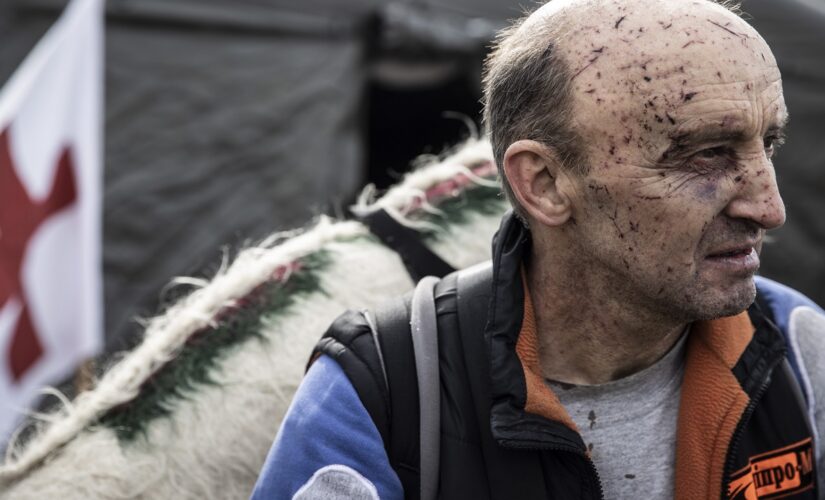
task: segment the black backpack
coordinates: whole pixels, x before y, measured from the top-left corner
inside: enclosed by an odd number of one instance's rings
[[[316,346],[311,359],[315,359],[322,353],[331,356],[342,366],[381,435],[391,464],[398,475],[408,498],[433,499],[436,495],[439,472],[440,406],[439,331],[458,328],[454,322],[447,322],[436,308],[436,296],[452,293],[461,296],[489,296],[491,265],[487,263],[454,273],[443,280],[431,276],[423,278],[412,292],[391,301],[373,311],[348,311],[335,320]],[[483,329],[487,318],[462,310],[461,301],[456,300],[463,325]]]

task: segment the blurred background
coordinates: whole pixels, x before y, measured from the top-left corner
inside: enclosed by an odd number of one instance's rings
[[[142,328],[135,318],[151,316],[161,303],[174,299],[161,291],[174,275],[209,275],[217,268],[223,247],[232,250],[277,230],[299,227],[321,212],[341,216],[367,181],[384,188],[405,172],[411,160],[423,153],[437,153],[472,134],[467,120],[479,124],[481,64],[494,32],[533,4],[509,0],[443,0],[398,2],[366,0],[231,0],[108,0],[105,19],[105,138],[103,208],[103,255],[106,347],[110,351],[131,345]],[[788,139],[775,161],[789,220],[764,253],[763,272],[825,303],[825,136],[825,0],[745,0],[747,17],[772,46],[783,74],[785,94],[791,117]],[[0,85],[5,81],[65,7],[66,0],[0,0]]]

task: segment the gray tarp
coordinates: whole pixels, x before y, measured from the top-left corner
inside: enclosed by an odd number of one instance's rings
[[[112,338],[140,329],[130,319],[154,312],[161,288],[172,276],[193,273],[219,260],[221,245],[259,238],[276,229],[293,227],[349,198],[364,179],[366,83],[384,80],[397,87],[407,78],[417,87],[427,87],[420,75],[444,75],[444,63],[462,59],[461,71],[475,71],[493,29],[521,12],[518,1],[447,0],[410,2],[315,0],[288,2],[281,0],[109,0],[107,23],[106,170],[104,204],[107,335]],[[749,0],[744,7],[776,53],[783,75],[791,119],[788,142],[775,161],[788,211],[788,222],[764,253],[764,273],[796,287],[825,304],[825,223],[819,216],[825,212],[825,141],[822,133],[825,110],[825,0]],[[63,0],[0,0],[0,81],[4,80],[56,15]],[[420,123],[419,130],[428,130],[431,124]]]
[[[190,32],[125,25],[109,29],[109,54],[107,77],[107,170],[104,203],[105,262],[108,328],[121,331],[135,311],[149,312],[145,300],[157,298],[159,290],[172,276],[199,271],[199,267],[219,259],[219,246],[263,237],[274,230],[300,226],[313,215],[351,195],[361,183],[362,140],[358,122],[363,76],[360,66],[361,46],[354,40],[299,39],[287,37]]]
[[[752,0],[745,3],[745,9],[753,18],[751,22],[771,46],[781,70],[786,103],[791,116],[787,133],[787,142],[780,150],[774,162],[782,195],[787,209],[787,221],[784,227],[771,234],[775,242],[764,249],[762,274],[779,280],[807,294],[821,305],[825,304],[825,0],[788,0],[780,2],[769,0]]]
[[[161,289],[173,276],[196,273],[220,260],[222,245],[236,246],[264,237],[274,230],[295,228],[351,196],[363,182],[363,137],[360,119],[365,73],[362,64],[364,44],[358,32],[360,18],[307,15],[250,3],[168,2],[110,2],[106,34],[106,129],[104,216],[104,258],[107,337],[114,338],[141,329],[132,319],[137,315],[151,315],[157,306]],[[8,2],[2,4],[0,27],[7,43],[2,68],[8,76],[13,57],[22,57],[59,11],[60,2],[20,3],[14,19]]]

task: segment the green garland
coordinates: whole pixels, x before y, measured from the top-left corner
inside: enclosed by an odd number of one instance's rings
[[[470,223],[470,215],[476,213],[486,216],[500,216],[504,214],[507,205],[502,196],[500,188],[484,185],[470,184],[456,196],[444,198],[437,204],[437,208],[443,212],[442,214],[433,214],[421,211],[416,215],[415,220],[423,220],[443,229],[453,226],[458,226]],[[421,234],[423,239],[430,242],[446,235],[447,231],[429,231],[423,230]]]
[[[191,335],[174,360],[167,363],[145,382],[136,398],[122,405],[112,408],[100,419],[100,423],[112,429],[122,443],[133,441],[138,436],[144,436],[149,423],[158,418],[171,415],[176,403],[185,399],[200,386],[216,384],[210,375],[212,369],[234,348],[252,338],[262,339],[261,324],[263,317],[284,314],[295,304],[296,300],[311,293],[322,291],[319,276],[331,261],[328,251],[321,250],[302,258],[299,266],[284,283],[274,279],[262,283],[236,305],[220,312],[217,327],[204,329]]]
[[[128,443],[145,434],[149,424],[158,418],[171,416],[178,401],[186,400],[201,386],[215,385],[211,372],[232,349],[253,338],[264,340],[261,334],[262,320],[283,315],[295,304],[296,300],[311,293],[321,292],[320,273],[332,262],[328,251],[320,250],[301,259],[298,267],[285,282],[274,279],[262,283],[236,305],[220,312],[217,327],[203,329],[191,335],[174,359],[167,363],[144,383],[135,399],[111,409],[100,418],[101,424],[112,429],[122,443]],[[424,220],[442,228],[469,223],[470,213],[492,216],[504,213],[505,205],[498,187],[470,184],[457,196],[441,198],[436,205],[444,213],[437,215],[420,211],[413,216],[419,220]],[[446,233],[435,231],[426,231],[421,233],[425,241],[437,239]]]

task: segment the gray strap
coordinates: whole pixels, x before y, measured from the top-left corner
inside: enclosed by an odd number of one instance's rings
[[[434,288],[439,279],[428,275],[419,282],[413,294],[411,309],[411,329],[419,391],[420,421],[420,484],[421,500],[436,499],[439,473],[440,439],[440,386],[437,326],[434,296]]]
[[[364,309],[361,312],[367,323],[370,329],[372,338],[377,352],[381,368],[384,381],[387,388],[389,391],[389,385],[386,366],[383,355],[376,324],[372,313],[368,310]]]

